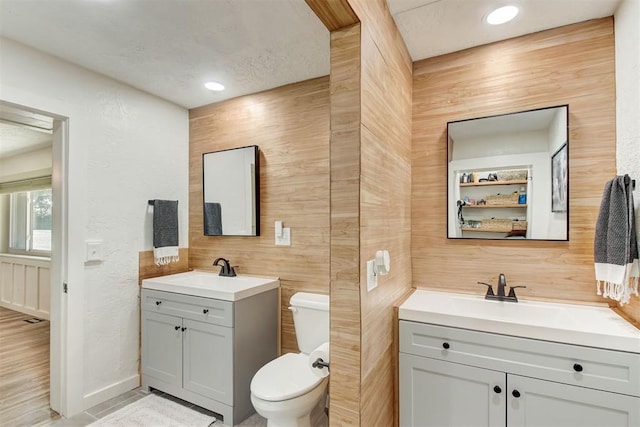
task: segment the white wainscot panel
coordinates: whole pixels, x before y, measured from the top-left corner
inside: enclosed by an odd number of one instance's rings
[[[49,320],[50,294],[50,258],[5,254],[0,254],[0,306]]]

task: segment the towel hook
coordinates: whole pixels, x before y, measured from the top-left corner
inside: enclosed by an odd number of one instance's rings
[[[627,185],[631,184],[632,190],[633,191],[635,191],[636,183],[635,179],[631,179],[629,175],[625,173],[624,177],[624,181],[625,185]]]

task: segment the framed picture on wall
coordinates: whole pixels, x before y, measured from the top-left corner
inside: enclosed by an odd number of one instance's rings
[[[568,176],[567,153],[567,144],[566,142],[551,156],[551,176],[552,212],[567,212],[567,192]]]

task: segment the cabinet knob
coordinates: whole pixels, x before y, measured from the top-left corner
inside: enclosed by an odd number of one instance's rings
[[[180,326],[175,326],[174,328],[177,332],[180,328]]]
[[[516,389],[515,388],[512,392],[512,396],[516,398],[519,398],[521,396],[520,392]]]
[[[444,349],[448,349],[450,348],[450,344],[448,342],[444,342],[442,345],[442,346]]]
[[[182,327],[181,330],[184,332],[187,328],[186,327]]]
[[[577,372],[582,372],[583,370],[583,366],[581,364],[577,363],[576,362],[573,366],[573,369]]]
[[[209,311],[209,309],[203,309],[203,314],[207,314]]]
[[[495,393],[500,394],[501,392],[502,391],[500,386],[496,385],[493,389]]]
[[[163,302],[161,301],[157,301],[154,303],[158,306]]]

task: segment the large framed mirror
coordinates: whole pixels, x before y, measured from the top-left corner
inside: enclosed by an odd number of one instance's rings
[[[568,105],[552,107],[480,118],[448,122],[447,127],[447,214],[448,218],[447,237],[454,239],[560,240],[565,241],[569,239],[569,181],[569,170]]]
[[[207,153],[203,153],[203,223],[204,235],[211,236],[260,236],[259,211],[259,149],[255,145]]]

